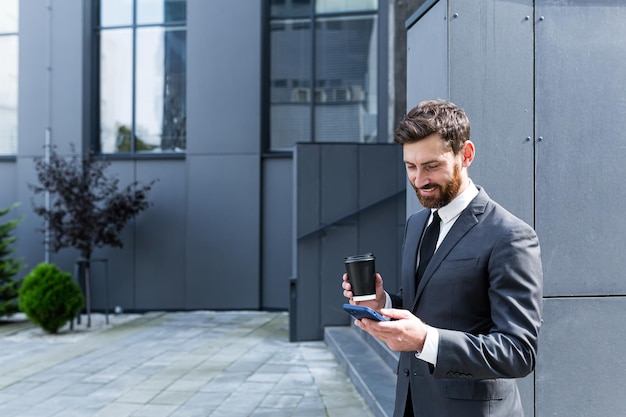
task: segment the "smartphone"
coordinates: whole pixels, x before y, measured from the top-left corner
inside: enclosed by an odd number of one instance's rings
[[[343,309],[357,319],[367,318],[372,320],[381,321],[385,321],[390,320],[383,316],[374,310],[368,307],[359,305],[343,304]]]

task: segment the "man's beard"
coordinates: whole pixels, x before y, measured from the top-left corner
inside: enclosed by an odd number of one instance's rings
[[[413,184],[411,184],[415,191],[418,199],[420,203],[424,208],[437,209],[447,205],[458,195],[462,183],[462,179],[460,173],[460,167],[458,163],[454,165],[452,179],[447,182],[443,185],[437,184],[427,184],[435,187],[438,191],[435,196],[424,196],[420,193],[418,188]]]

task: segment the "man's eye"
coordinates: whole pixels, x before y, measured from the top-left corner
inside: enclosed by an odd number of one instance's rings
[[[437,164],[430,164],[426,166],[426,169],[431,170],[437,169],[439,165]]]

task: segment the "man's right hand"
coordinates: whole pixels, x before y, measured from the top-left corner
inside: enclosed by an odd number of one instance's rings
[[[342,278],[343,280],[342,284],[343,292],[344,297],[348,298],[350,304],[357,305],[361,305],[366,306],[378,311],[385,307],[386,301],[386,295],[383,288],[383,282],[382,278],[380,274],[376,273],[376,300],[358,301],[353,301],[353,294],[351,290],[351,285],[348,279],[348,275],[344,273]]]

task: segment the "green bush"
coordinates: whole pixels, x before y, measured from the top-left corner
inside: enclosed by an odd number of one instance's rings
[[[84,305],[84,299],[80,288],[72,279],[71,275],[60,270],[53,264],[41,263],[25,277],[19,290],[19,306],[29,319],[49,333],[57,333],[60,328],[75,317],[77,313]]]

